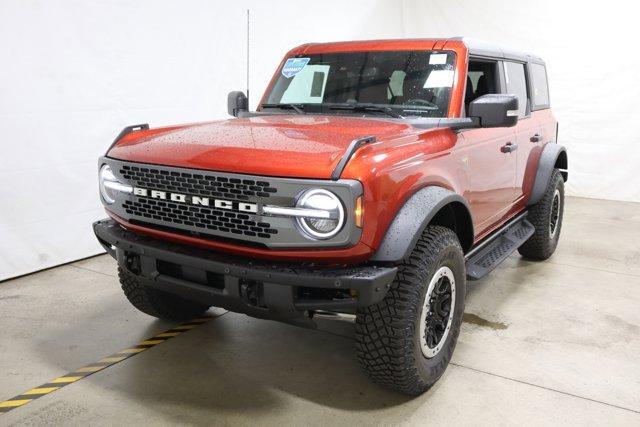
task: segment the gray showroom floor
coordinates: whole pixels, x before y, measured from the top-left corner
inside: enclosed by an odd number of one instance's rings
[[[569,198],[560,244],[554,258],[542,263],[526,262],[515,255],[485,280],[470,283],[465,320],[454,360],[439,384],[419,398],[404,397],[370,384],[357,368],[353,350],[353,324],[325,322],[315,331],[213,310],[219,316],[205,324],[113,366],[1,416],[0,425],[61,424],[241,424],[279,425],[444,424],[640,424],[640,204]],[[134,344],[172,326],[134,311],[121,293],[115,274],[115,261],[104,255],[0,283],[0,402]]]

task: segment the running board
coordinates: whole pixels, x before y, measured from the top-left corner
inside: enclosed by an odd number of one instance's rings
[[[526,212],[513,219],[500,230],[466,255],[466,271],[468,280],[479,280],[485,276],[494,269],[515,251],[519,247],[531,237],[535,231],[534,227],[530,222],[526,220]]]

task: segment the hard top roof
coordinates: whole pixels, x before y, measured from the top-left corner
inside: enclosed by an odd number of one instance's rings
[[[446,40],[452,40],[461,41],[468,47],[470,56],[482,56],[516,60],[525,62],[526,61],[544,64],[544,61],[538,56],[528,52],[518,50],[499,44],[468,37],[453,37]]]
[[[507,47],[497,43],[493,43],[469,37],[453,37],[447,38],[393,39],[349,41],[304,44],[293,49],[290,53],[303,54],[309,52],[322,52],[325,48],[331,51],[346,51],[375,49],[373,50],[386,49],[392,50],[444,48],[453,47],[452,45],[461,43],[466,46],[471,56],[475,56],[508,59],[525,62],[532,62],[544,64],[544,62],[539,56],[523,51]]]

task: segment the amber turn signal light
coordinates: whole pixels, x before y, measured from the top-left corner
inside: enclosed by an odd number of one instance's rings
[[[364,227],[363,226],[363,220],[364,212],[362,202],[362,196],[361,196],[356,199],[355,210],[355,225],[360,228]]]

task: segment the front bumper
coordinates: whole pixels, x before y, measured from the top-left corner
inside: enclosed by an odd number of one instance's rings
[[[356,308],[372,305],[382,300],[396,275],[397,267],[366,265],[353,267],[335,268],[247,259],[165,241],[134,233],[127,230],[113,220],[105,219],[93,224],[95,234],[101,244],[120,266],[141,277],[145,285],[189,299],[258,317],[284,321],[303,322],[308,311],[329,310],[341,312],[353,312]]]

